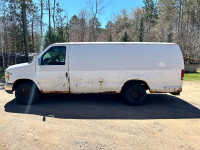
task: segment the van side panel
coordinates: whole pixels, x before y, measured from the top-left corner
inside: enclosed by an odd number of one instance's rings
[[[88,93],[115,92],[119,93],[124,83],[130,80],[142,80],[146,82],[149,86],[151,92],[174,92],[180,89],[182,85],[181,76],[181,70],[184,69],[183,60],[182,54],[178,45],[111,45],[93,45],[87,44],[85,45],[70,45],[69,58],[69,65],[70,87],[70,91],[73,93]]]

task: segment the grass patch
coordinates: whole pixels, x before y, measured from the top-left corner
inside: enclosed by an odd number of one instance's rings
[[[200,72],[196,72],[198,73],[185,73],[184,76],[184,81],[200,81]]]

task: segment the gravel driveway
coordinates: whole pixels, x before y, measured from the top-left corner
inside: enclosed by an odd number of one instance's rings
[[[183,91],[180,96],[173,96],[169,94],[148,94],[147,101],[144,105],[136,107],[124,104],[120,99],[119,95],[101,95],[97,94],[77,95],[46,95],[42,97],[39,103],[31,106],[20,105],[14,100],[14,95],[6,94],[1,83],[0,85],[0,150],[8,149],[13,150],[19,149],[22,150],[29,149],[33,150],[46,149],[50,150],[59,149],[75,150],[76,149],[89,149],[93,150],[98,149],[125,149],[123,150],[135,149],[200,149],[200,82],[184,82]]]

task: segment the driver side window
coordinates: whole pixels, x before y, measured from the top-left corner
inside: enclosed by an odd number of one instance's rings
[[[66,51],[66,47],[64,46],[53,46],[55,47],[51,47],[42,57],[42,65],[65,65]]]

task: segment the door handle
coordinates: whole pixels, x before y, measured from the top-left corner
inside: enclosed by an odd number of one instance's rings
[[[66,71],[66,77],[68,77],[68,73]]]

